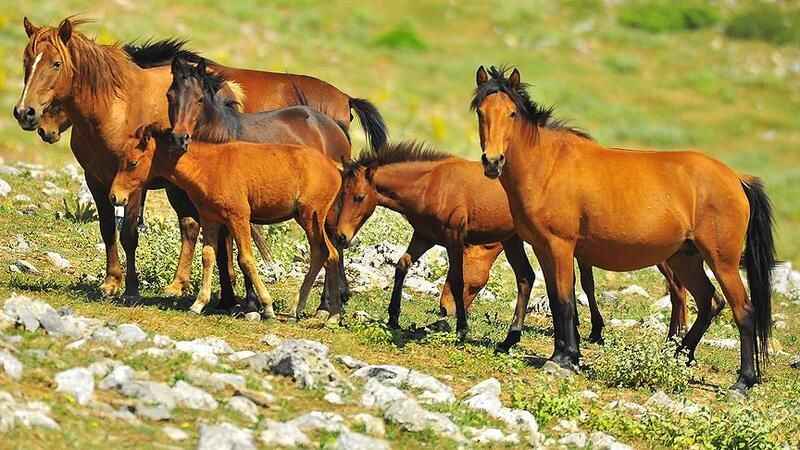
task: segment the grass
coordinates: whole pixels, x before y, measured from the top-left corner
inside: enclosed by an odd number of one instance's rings
[[[38,2],[35,9],[18,2],[0,11],[0,103],[10,106],[17,101],[22,85],[21,55],[25,42],[21,16],[27,15],[37,24],[53,24],[66,15],[84,11],[97,20],[83,29],[103,42],[175,35],[191,39],[191,46],[226,64],[311,74],[331,82],[349,94],[373,100],[384,115],[394,140],[423,139],[447,151],[478,159],[476,120],[467,110],[477,65],[511,63],[519,67],[537,102],[558,104],[558,115],[589,131],[603,144],[667,149],[697,147],[741,171],[763,177],[775,206],[779,256],[800,265],[800,136],[796,118],[800,116],[800,50],[791,42],[738,35],[730,31],[740,14],[764,7],[759,2],[739,1],[735,7],[708,1],[724,26],[697,27],[692,32],[650,33],[620,23],[630,2],[614,5],[599,0],[483,2],[321,2],[316,0],[261,2],[166,1],[102,3],[66,0]],[[549,317],[529,316],[520,348],[510,355],[495,355],[491,344],[503,339],[514,295],[513,276],[498,263],[489,286],[499,299],[495,302],[477,301],[471,317],[471,341],[460,345],[447,332],[422,336],[413,330],[435,320],[436,301],[416,295],[403,303],[402,332],[388,331],[381,323],[351,324],[341,330],[278,322],[253,324],[216,316],[194,317],[185,312],[192,299],[163,299],[158,295],[175,262],[177,229],[161,192],[148,196],[149,232],[143,235],[139,263],[145,283],[143,305],[129,308],[100,297],[95,287],[104,262],[96,223],[81,223],[55,217],[64,207],[60,198],[47,198],[36,179],[3,175],[17,194],[28,194],[40,207],[34,214],[23,215],[8,197],[0,201],[0,268],[22,256],[40,267],[42,276],[16,275],[0,270],[0,299],[15,291],[42,298],[56,306],[69,306],[80,314],[121,322],[135,321],[150,331],[185,339],[215,334],[242,349],[266,350],[258,341],[265,332],[316,339],[369,362],[401,364],[445,378],[460,393],[489,376],[503,382],[505,403],[516,394],[519,402],[538,412],[548,436],[560,417],[578,418],[582,429],[606,431],[639,448],[730,447],[741,443],[725,440],[697,422],[665,417],[643,423],[601,406],[618,398],[644,403],[652,389],[627,380],[621,388],[591,376],[577,376],[565,385],[554,382],[538,368],[552,349],[552,326]],[[735,430],[734,437],[756,429],[756,446],[764,437],[793,446],[800,444],[800,422],[795,414],[800,387],[788,356],[800,352],[799,306],[779,297],[775,310],[786,315],[789,329],[774,332],[783,352],[774,357],[764,384],[756,388],[744,403],[748,415],[738,416],[723,391],[733,381],[738,362],[737,352],[702,346],[682,396],[707,407],[717,432]],[[65,432],[17,431],[2,437],[11,446],[100,448],[115,445],[142,447],[165,443],[155,426],[132,428],[98,418],[76,416],[77,409],[47,387],[57,366],[47,366],[31,375],[20,389],[24,397],[52,403]],[[22,132],[8,113],[0,116],[0,156],[7,161],[22,160],[58,168],[73,160],[66,135],[56,146],[42,143],[35,134]],[[636,282],[656,297],[664,292],[659,276],[651,271],[621,274],[596,271],[597,291],[621,289]],[[390,238],[405,245],[411,233],[396,215],[382,213],[369,221],[360,238],[371,243]],[[270,228],[269,239],[277,259],[289,262],[296,253],[297,227],[290,224]],[[607,318],[642,318],[650,314],[648,299],[627,298],[600,305]],[[383,321],[388,300],[386,291],[356,294],[349,306]],[[448,447],[427,433],[409,434],[391,426],[386,430],[397,448]],[[292,393],[296,400],[282,402],[275,417],[289,418],[308,407],[329,408],[316,397]],[[709,331],[709,338],[737,337],[727,308]],[[573,400],[583,388],[600,393],[601,403],[579,405],[585,415],[576,415]],[[72,261],[72,268],[59,272],[50,267],[43,254],[55,250]],[[296,292],[297,282],[285,281],[269,286],[274,298],[285,301]],[[19,255],[5,248],[18,233],[35,246],[29,254]],[[585,344],[582,349],[589,366],[601,361],[607,349]],[[153,367],[158,374],[177,374],[186,367],[180,361]],[[478,424],[487,419],[449,410],[461,424]],[[620,343],[637,343],[637,329],[620,331]],[[354,149],[365,143],[358,125],[353,127]],[[190,415],[178,425],[194,431],[196,418]],[[588,320],[583,320],[581,335],[588,335]]]

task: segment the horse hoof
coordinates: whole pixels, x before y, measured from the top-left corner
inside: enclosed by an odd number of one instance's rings
[[[201,315],[205,305],[196,303],[191,306],[189,311],[197,315]]]
[[[173,282],[169,285],[163,289],[163,295],[166,297],[182,297],[184,290],[184,284],[179,282]]]
[[[100,285],[99,289],[104,297],[113,297],[118,296],[121,290],[120,286],[120,282],[116,280],[107,280]]]
[[[588,338],[588,342],[594,344],[602,345],[604,342],[602,335],[597,335],[591,334]]]
[[[247,321],[251,321],[255,322],[261,320],[261,314],[257,312],[250,312],[245,314],[244,315],[244,319]]]
[[[272,306],[271,305],[263,308],[261,315],[264,320],[271,320],[276,318],[277,317]]]
[[[463,342],[462,343],[466,341],[468,333],[468,330],[466,329],[459,329],[461,330],[457,330],[457,335],[459,342]]]

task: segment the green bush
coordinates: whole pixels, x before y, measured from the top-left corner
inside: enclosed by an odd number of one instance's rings
[[[659,0],[657,1],[640,1],[631,3],[623,7],[619,17],[620,23],[626,26],[654,33],[671,32],[685,30],[694,30],[712,26],[720,20],[717,12],[712,6],[698,2],[676,2]]]
[[[406,23],[397,26],[385,33],[381,35],[375,40],[375,44],[380,47],[402,50],[425,50],[429,47],[422,37],[419,36],[414,28],[411,24]]]
[[[800,44],[800,11],[786,12],[774,5],[762,4],[742,12],[733,17],[725,28],[725,34],[730,37],[740,39],[761,40],[781,45],[790,44]]]
[[[581,408],[581,402],[576,393],[571,390],[567,382],[563,382],[558,386],[558,391],[554,396],[545,385],[542,390],[533,389],[528,385],[519,384],[513,385],[511,389],[512,407],[526,410],[532,413],[540,425],[546,425],[553,419],[567,419],[580,416]]]
[[[676,357],[677,344],[673,341],[664,342],[662,335],[642,330],[634,339],[624,338],[618,334],[610,333],[606,336],[604,345],[599,356],[590,369],[590,375],[610,386],[635,388],[646,387],[673,392],[682,392],[686,390],[690,377],[690,370],[687,366],[685,357]]]

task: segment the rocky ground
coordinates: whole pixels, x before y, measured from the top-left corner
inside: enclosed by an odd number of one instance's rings
[[[177,234],[159,195],[154,193],[139,255],[144,297],[133,303],[101,298],[95,288],[104,263],[95,222],[76,220],[74,204],[92,205],[75,166],[54,170],[28,164],[0,165],[0,256],[7,270],[0,272],[0,434],[9,448],[103,447],[232,449],[288,447],[357,449],[406,448],[580,448],[603,449],[650,448],[792,448],[800,442],[800,421],[795,413],[800,395],[796,368],[800,339],[796,325],[800,312],[800,274],[785,262],[775,272],[774,357],[765,383],[745,398],[730,398],[725,387],[733,381],[739,349],[736,331],[726,310],[703,341],[697,366],[687,368],[661,350],[671,307],[656,269],[621,275],[597,271],[598,297],[607,322],[607,346],[584,346],[583,374],[569,375],[543,362],[553,342],[542,277],[538,272],[523,342],[509,355],[494,354],[493,345],[504,337],[514,300],[513,275],[502,257],[470,315],[472,337],[465,345],[456,341],[451,322],[434,317],[447,263],[441,250],[433,250],[413,268],[406,282],[401,331],[388,330],[383,324],[394,267],[409,235],[400,218],[380,211],[365,227],[357,244],[346,254],[353,293],[343,327],[332,327],[309,319],[296,323],[270,322],[253,323],[215,315],[194,316],[185,311],[192,299],[164,299],[157,295],[172,273]],[[260,265],[280,308],[292,296],[306,267],[305,246],[290,225],[268,230],[276,260]],[[583,335],[589,333],[585,295],[578,295]]]

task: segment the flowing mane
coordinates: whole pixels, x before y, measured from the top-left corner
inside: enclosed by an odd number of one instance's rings
[[[41,27],[31,38],[31,43],[28,47],[31,57],[37,53],[37,47],[44,43],[52,44],[62,56],[65,64],[65,70],[73,71],[79,84],[77,88],[81,91],[101,99],[119,95],[123,90],[127,82],[127,71],[120,70],[120,66],[132,62],[130,56],[117,43],[108,45],[99,44],[92,39],[77,31],[73,31],[69,41],[65,44],[59,37],[59,27]],[[72,16],[63,20],[70,21],[73,29],[92,21]]]
[[[427,143],[418,141],[404,141],[399,143],[387,144],[379,150],[363,149],[357,158],[346,165],[345,170],[345,176],[354,173],[358,168],[373,167],[378,167],[397,163],[427,161],[439,161],[454,157],[454,156],[448,153],[439,151],[435,149]]]
[[[515,104],[519,113],[532,125],[557,130],[561,130],[589,140],[594,140],[588,133],[579,128],[570,126],[566,120],[553,118],[554,106],[547,106],[539,105],[531,99],[527,91],[529,84],[523,82],[514,87],[507,77],[508,67],[497,67],[493,66],[488,69],[489,80],[477,87],[471,105],[471,110],[476,110],[489,95],[499,92],[507,94]]]
[[[130,55],[131,59],[138,65],[143,68],[157,67],[169,65],[175,57],[179,57],[189,62],[197,63],[204,59],[208,64],[214,62],[203,57],[197,52],[185,49],[187,41],[175,37],[156,41],[146,40],[140,44],[135,41],[126,44],[122,46],[123,50]]]

